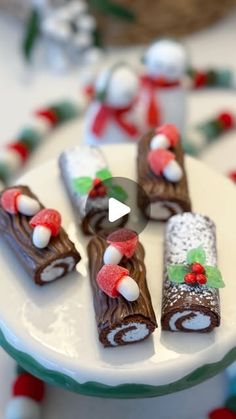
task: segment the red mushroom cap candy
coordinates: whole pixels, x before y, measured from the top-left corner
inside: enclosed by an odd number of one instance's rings
[[[114,247],[119,250],[122,254],[128,258],[132,257],[136,249],[138,241],[138,237],[137,233],[132,230],[128,229],[122,228],[110,234],[107,238],[107,242]]]
[[[180,134],[176,126],[172,124],[164,124],[156,129],[156,134],[161,134],[167,137],[169,141],[170,147],[175,147],[178,143],[180,140]]]
[[[42,226],[47,228],[51,231],[51,235],[54,237],[58,235],[60,231],[61,225],[61,217],[60,213],[56,210],[52,209],[43,209],[37,213],[30,221],[30,226],[33,227]]]
[[[104,293],[113,298],[118,297],[119,293],[117,289],[119,283],[122,279],[123,278],[129,275],[129,271],[126,269],[118,265],[108,264],[103,266],[100,270],[97,275],[97,282],[100,288]]]
[[[12,188],[4,191],[1,196],[1,204],[4,210],[9,213],[12,214],[17,214],[18,212],[17,203],[17,199],[22,193],[20,189],[18,188]]]
[[[105,293],[109,296],[114,298],[122,295],[126,300],[131,301],[135,301],[139,297],[140,291],[138,285],[134,279],[129,276],[129,271],[123,267],[113,264],[107,264],[102,267],[97,276],[97,282],[99,286],[102,290]]]
[[[164,169],[168,164],[171,161],[175,159],[175,155],[170,151],[163,149],[155,149],[157,150],[153,150],[149,151],[148,156],[148,162],[151,169],[153,173],[157,175],[161,175]]]

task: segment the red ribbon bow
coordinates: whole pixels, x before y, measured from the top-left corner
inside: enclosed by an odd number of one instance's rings
[[[179,80],[169,81],[163,78],[158,78],[154,79],[147,75],[143,75],[141,78],[141,85],[147,89],[149,93],[149,100],[147,112],[147,122],[148,126],[153,127],[157,127],[161,123],[160,119],[161,113],[160,107],[156,98],[156,90],[159,88],[172,88],[180,85],[180,84]]]
[[[132,109],[133,103],[125,108],[114,108],[109,106],[102,103],[96,115],[92,125],[92,131],[95,135],[99,137],[102,135],[104,130],[107,123],[110,119],[114,119],[117,124],[130,136],[135,136],[138,134],[138,130],[136,126],[130,122],[126,121],[124,118],[124,114]]]

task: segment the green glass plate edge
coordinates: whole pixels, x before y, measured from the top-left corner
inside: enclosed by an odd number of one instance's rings
[[[212,377],[222,371],[234,361],[236,360],[236,347],[232,349],[225,355],[221,361],[209,364],[203,365],[181,379],[169,384],[156,386],[141,384],[124,384],[116,386],[111,386],[96,382],[88,382],[81,384],[74,380],[70,377],[62,373],[46,369],[31,356],[23,352],[19,351],[9,344],[5,338],[3,333],[0,329],[0,344],[5,351],[22,367],[29,372],[46,382],[80,394],[108,398],[121,398],[125,399],[132,398],[140,398],[155,397],[177,392],[194,386]]]

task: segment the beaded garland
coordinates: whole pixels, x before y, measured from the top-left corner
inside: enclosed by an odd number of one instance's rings
[[[12,397],[8,403],[6,407],[4,419],[41,419],[41,404],[44,398],[45,390],[45,386],[44,382],[28,373],[19,366],[17,364],[16,371],[16,377],[12,385]]]
[[[77,117],[79,113],[79,109],[77,104],[71,101],[63,101],[51,105],[45,108],[39,109],[35,111],[27,124],[20,131],[16,140],[8,144],[0,150],[0,189],[9,182],[10,178],[23,166],[33,152],[39,145],[42,140],[54,129],[66,122]]]

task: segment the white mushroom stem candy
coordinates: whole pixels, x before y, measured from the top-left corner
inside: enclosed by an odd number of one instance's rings
[[[108,264],[103,266],[100,270],[97,275],[97,282],[100,288],[104,293],[113,298],[119,297],[121,295],[127,300],[132,302],[138,299],[140,292],[138,285],[134,279],[129,276],[129,271],[118,265]]]
[[[158,149],[167,149],[173,147],[175,147],[178,143],[180,139],[180,135],[178,130],[175,125],[171,124],[166,124],[159,127],[155,130],[155,134],[150,143],[150,146],[151,150]]]
[[[174,183],[179,182],[183,175],[182,169],[176,160],[175,155],[171,151],[163,149],[156,149],[150,151],[148,155],[148,162],[151,169],[154,174],[158,176],[162,175],[167,180]]]
[[[33,244],[38,248],[42,249],[46,247],[50,241],[51,237],[55,237],[59,234],[61,226],[61,216],[59,212],[53,209],[43,209],[34,216],[30,221],[30,226],[34,228],[32,238]]]
[[[6,190],[2,193],[1,200],[1,204],[5,211],[11,214],[15,214],[20,213],[27,216],[32,216],[36,214],[40,209],[40,205],[38,201],[22,193],[20,188],[11,188]]]
[[[107,237],[107,241],[109,245],[106,249],[104,253],[104,264],[118,264],[124,256],[128,258],[132,257],[136,249],[138,241],[138,235],[133,231],[128,229],[122,228],[112,233]]]

